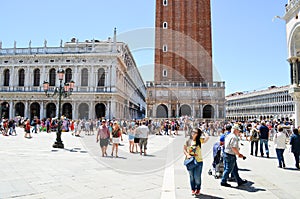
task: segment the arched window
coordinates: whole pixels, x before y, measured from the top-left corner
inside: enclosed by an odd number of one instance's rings
[[[83,70],[82,68],[81,75],[81,86],[88,86],[88,69],[84,68]]]
[[[9,86],[10,77],[10,73],[9,69],[6,69],[4,72],[4,86]]]
[[[33,86],[40,86],[40,70],[39,69],[35,69],[34,72],[34,81],[33,79],[34,83],[33,81]]]
[[[167,22],[163,22],[163,29],[167,29],[168,27],[168,23]]]
[[[163,77],[167,77],[167,70],[165,68],[163,71]]]
[[[163,0],[163,6],[167,6],[168,4],[168,0]]]
[[[105,72],[103,68],[100,68],[98,71],[98,86],[105,86]]]
[[[163,45],[163,52],[167,52],[168,50],[167,45]]]
[[[55,86],[56,78],[56,71],[53,67],[51,70],[50,68],[49,75],[49,85],[51,86]]]
[[[19,82],[18,81],[18,86],[24,86],[25,78],[25,73],[24,69],[20,69],[18,72]]]
[[[72,71],[69,67],[67,70],[66,68],[65,75],[65,83],[69,83],[72,79]]]

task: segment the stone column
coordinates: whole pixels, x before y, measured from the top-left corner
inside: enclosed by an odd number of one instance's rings
[[[179,114],[180,104],[181,103],[177,102],[176,107],[176,115],[178,118]]]
[[[199,118],[203,118],[203,105],[201,104],[199,104]]]
[[[89,109],[90,110],[89,113],[89,117],[90,119],[94,119],[95,117],[95,106],[94,102],[90,102],[89,105],[90,106]]]
[[[172,111],[171,107],[171,103],[169,103],[167,104],[168,112],[168,116],[169,118],[173,115],[171,115],[172,112],[170,111]]]
[[[115,118],[116,108],[116,102],[112,99],[111,98],[110,105],[110,118],[111,120],[114,116]]]
[[[74,102],[72,102],[72,119],[75,120],[73,119],[78,119],[78,116],[76,110],[77,110],[76,103]]]
[[[9,104],[9,119],[11,119],[15,116],[13,114],[14,110],[15,110],[13,101],[10,101]]]
[[[47,116],[44,115],[44,108],[45,110],[44,103],[45,102],[41,101],[40,106],[41,107],[40,110],[40,119],[41,119]]]
[[[219,113],[219,104],[216,104],[215,117],[216,118],[220,118]]]
[[[195,107],[194,100],[191,105],[192,107],[192,114],[191,115],[195,118],[196,118],[195,111]]]
[[[105,118],[108,119],[110,118],[110,104],[107,100],[105,103],[106,107],[105,105]]]
[[[11,91],[14,86],[18,86],[18,84],[17,77],[18,73],[15,73],[15,68],[13,65],[10,70],[9,85]]]
[[[300,88],[295,86],[294,84],[293,86],[291,86],[289,90],[289,94],[293,97],[295,105],[294,104],[295,116],[295,127],[298,127],[300,124]]]
[[[26,118],[29,118],[28,109],[28,105],[29,107],[28,101],[25,101],[24,117]]]
[[[74,77],[75,84],[78,86],[75,86],[75,88],[77,91],[79,86],[80,87],[81,86],[81,82],[79,80],[78,66],[75,66]]]
[[[297,85],[297,87],[299,83],[298,76],[298,58],[296,57],[292,57],[287,60],[290,62],[291,70],[291,84],[293,85]]]
[[[105,85],[104,90],[106,92],[109,90],[107,89],[109,85],[109,80],[108,76],[109,78],[107,69],[105,69],[105,80],[104,87]]]

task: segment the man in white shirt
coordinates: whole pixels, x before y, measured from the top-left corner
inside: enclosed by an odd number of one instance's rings
[[[142,155],[142,150],[144,147],[144,154],[146,157],[147,153],[146,154],[147,147],[147,143],[149,132],[149,128],[145,125],[146,123],[147,122],[143,121],[141,126],[140,126],[136,129],[136,133],[139,138],[140,138],[139,142],[140,150],[140,155]]]
[[[239,186],[243,185],[243,184],[247,183],[247,180],[242,180],[239,175],[238,173],[238,169],[233,169],[236,165],[236,155],[240,158],[246,159],[245,158],[239,151],[239,135],[241,131],[241,130],[238,124],[235,124],[232,128],[232,133],[228,134],[225,139],[224,154],[224,171],[221,182],[221,186],[230,187],[232,186],[226,182],[228,178],[230,173],[232,172],[232,174],[235,178],[238,185]]]

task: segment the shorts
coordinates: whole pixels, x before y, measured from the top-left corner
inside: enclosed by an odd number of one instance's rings
[[[109,138],[105,138],[107,139],[100,139],[100,147],[105,147],[103,146],[107,147],[109,143]]]
[[[120,142],[120,138],[118,137],[119,138],[114,138],[113,136],[112,141],[112,143],[115,144],[119,144]]]
[[[139,144],[142,149],[143,146],[145,151],[147,148],[147,142],[148,138],[140,138]]]
[[[135,135],[130,135],[129,133],[128,137],[129,141],[133,141],[135,137],[133,136]]]
[[[134,138],[134,143],[139,143],[140,138]]]

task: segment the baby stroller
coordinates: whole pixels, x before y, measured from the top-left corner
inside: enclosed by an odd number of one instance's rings
[[[222,147],[218,141],[213,147],[213,157],[214,159],[212,165],[212,169],[209,169],[208,174],[211,175],[212,175],[217,179],[222,177],[224,170],[223,153],[223,145]]]

